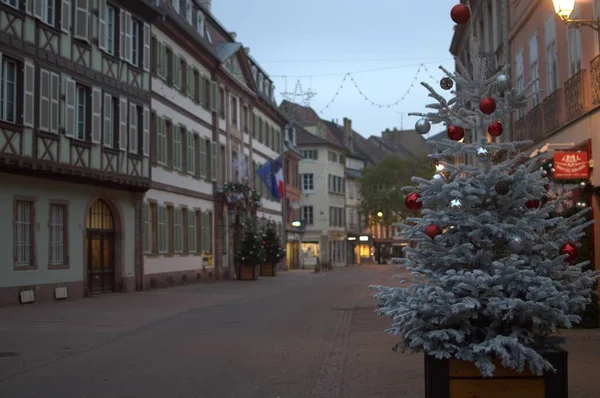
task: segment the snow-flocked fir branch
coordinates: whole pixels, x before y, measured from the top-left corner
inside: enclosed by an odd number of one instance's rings
[[[544,350],[558,347],[562,341],[558,335],[559,329],[571,327],[581,319],[579,315],[591,300],[592,286],[598,275],[593,271],[582,271],[587,262],[566,262],[569,254],[561,254],[561,248],[567,243],[576,245],[592,222],[588,220],[588,208],[570,217],[557,216],[568,197],[568,192],[547,193],[548,178],[538,166],[536,158],[530,159],[524,152],[532,142],[493,143],[485,139],[490,124],[526,105],[531,94],[530,85],[523,90],[512,88],[501,92],[496,85],[498,75],[507,71],[506,67],[488,78],[486,60],[478,54],[476,39],[471,37],[473,74],[457,60],[457,73],[451,73],[441,68],[461,88],[452,94],[456,96],[448,101],[427,84],[423,84],[437,103],[427,107],[434,111],[419,115],[431,122],[463,127],[476,140],[472,143],[444,140],[435,143],[435,152],[448,160],[463,155],[474,155],[482,146],[493,154],[504,150],[509,158],[499,163],[484,157],[478,166],[445,162],[444,176],[430,180],[413,178],[414,186],[404,188],[404,192],[418,192],[422,206],[420,213],[396,225],[401,228],[400,238],[413,243],[404,248],[406,256],[399,261],[412,275],[410,280],[401,279],[397,287],[373,286],[380,304],[379,315],[392,318],[392,325],[388,332],[401,338],[395,349],[417,351],[440,358],[456,358],[474,363],[485,377],[494,373],[493,357],[498,358],[504,366],[522,371],[527,365],[536,375],[554,369],[544,356]],[[496,100],[496,112],[486,116],[477,108],[481,98],[490,96]],[[432,238],[423,231],[431,224],[439,226],[442,233]],[[508,184],[509,190],[503,194],[497,191],[498,183]]]

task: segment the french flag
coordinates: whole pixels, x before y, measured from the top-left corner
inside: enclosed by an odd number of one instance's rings
[[[275,190],[277,194],[272,196],[276,198],[274,199],[280,200],[284,195],[284,183],[283,164],[281,156],[274,161],[273,160],[272,169],[272,174],[274,178],[274,181],[272,181],[272,195]]]
[[[275,160],[269,161],[257,170],[257,174],[262,182],[266,185],[269,190],[272,197],[276,200],[280,200],[284,195],[284,186],[283,165],[281,156]]]

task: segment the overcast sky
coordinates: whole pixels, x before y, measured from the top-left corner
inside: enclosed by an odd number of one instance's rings
[[[437,67],[441,64],[453,71],[453,61],[449,51],[453,24],[449,16],[450,8],[459,1],[437,0],[367,0],[212,0],[212,12],[229,30],[237,33],[237,40],[251,49],[251,54],[271,76],[275,84],[278,103],[282,98],[282,92],[294,93],[297,82],[301,83],[304,92],[312,91],[316,94],[310,101],[310,105],[326,120],[352,118],[354,129],[364,136],[379,135],[387,128],[401,127],[401,112],[404,113],[403,124],[404,129],[413,128],[416,118],[407,116],[406,112],[423,111],[431,100],[419,82],[425,81],[438,88],[442,73]],[[362,97],[348,76],[335,100],[334,96],[348,72],[369,100],[377,104],[386,105],[396,102],[409,90],[404,100],[390,108],[373,106]],[[424,63],[430,74],[422,68],[416,84],[411,88],[419,63]],[[434,126],[432,132],[441,130],[441,126]],[[303,97],[297,96],[294,102],[301,102]]]

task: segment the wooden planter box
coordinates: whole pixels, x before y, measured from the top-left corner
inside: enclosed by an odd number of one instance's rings
[[[238,277],[239,280],[257,280],[259,275],[260,271],[259,272],[260,266],[258,265],[254,266],[244,265],[240,265],[240,267]]]
[[[273,277],[277,275],[277,265],[262,264],[260,268],[260,276],[269,276]]]
[[[549,351],[545,356],[556,369],[556,373],[550,371],[541,376],[536,376],[526,368],[524,372],[520,373],[510,368],[505,368],[500,365],[500,361],[493,361],[496,367],[494,377],[484,378],[474,364],[454,359],[439,360],[429,355],[425,355],[425,398],[432,398],[568,398],[567,352],[563,350]]]

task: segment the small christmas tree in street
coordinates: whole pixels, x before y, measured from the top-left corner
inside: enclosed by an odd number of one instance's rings
[[[521,151],[531,146],[531,142],[496,142],[510,113],[527,105],[528,96],[512,87],[506,68],[490,74],[484,58],[480,57],[476,40],[471,36],[472,73],[457,60],[458,73],[452,73],[440,67],[446,74],[439,85],[449,91],[455,84],[460,88],[449,101],[428,85],[423,83],[437,103],[427,106],[433,111],[422,115],[415,128],[422,134],[428,133],[433,122],[447,125],[448,139],[437,143],[431,158],[434,165],[442,163],[446,168],[432,179],[412,178],[415,185],[406,189],[406,207],[416,213],[401,228],[401,238],[414,244],[405,248],[406,256],[401,262],[412,274],[411,281],[404,280],[401,287],[374,286],[381,305],[378,314],[392,318],[390,333],[401,337],[395,349],[418,351],[437,358],[453,358],[473,363],[484,376],[492,376],[495,368],[493,360],[522,372],[526,366],[537,375],[554,368],[543,353],[562,345],[557,331],[580,321],[579,313],[589,304],[596,273],[581,270],[586,263],[578,260],[578,245],[584,230],[592,223],[586,220],[587,209],[568,217],[556,216],[556,209],[565,198],[547,198],[547,179],[536,158],[531,158]],[[464,157],[476,159],[475,165],[458,164]]]
[[[275,223],[271,221],[267,222],[267,223],[263,232],[263,245],[265,257],[265,263],[270,264],[276,264],[280,262],[285,256],[285,250],[283,249],[281,239],[277,230],[277,227]]]
[[[242,239],[238,255],[240,266],[239,275],[240,279],[256,279],[258,276],[258,268],[264,261],[264,253],[261,236],[254,222],[251,222],[246,226],[246,230]]]

